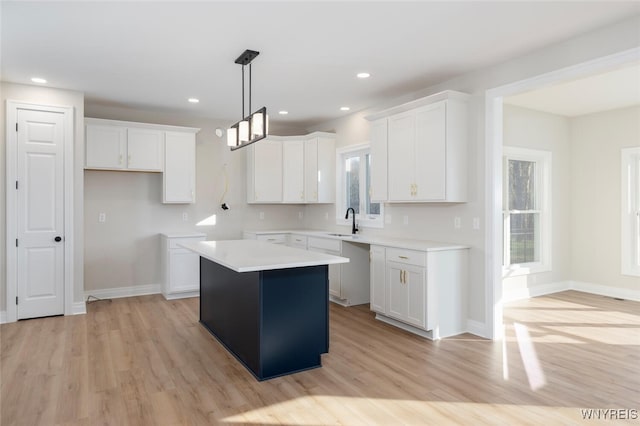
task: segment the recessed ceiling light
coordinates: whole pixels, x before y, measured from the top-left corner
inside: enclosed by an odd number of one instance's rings
[[[339,109],[342,111],[349,111],[350,109],[350,107],[346,106],[344,106]]]
[[[370,77],[370,74],[366,72],[362,72],[357,74],[357,77],[361,79],[365,79]]]
[[[287,115],[288,113],[288,111],[284,110],[279,111],[279,114],[282,115]]]
[[[199,103],[199,99],[195,98],[190,98],[189,97],[188,102],[193,103]]]
[[[37,77],[33,77],[32,79],[31,77],[31,81],[35,83],[43,84],[47,83],[47,80],[42,78]]]

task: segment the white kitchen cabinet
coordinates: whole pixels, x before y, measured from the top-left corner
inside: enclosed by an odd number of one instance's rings
[[[295,234],[289,234],[288,239],[287,245],[291,247],[299,248],[307,250],[307,236],[303,235]]]
[[[386,278],[385,265],[385,248],[381,246],[370,245],[370,308],[372,311],[379,312],[384,314],[386,310],[386,289],[385,282]]]
[[[268,234],[260,234],[256,236],[256,240],[268,242],[273,244],[286,245],[288,241],[287,234],[281,233],[283,234],[275,234],[272,233]]]
[[[391,317],[417,327],[426,328],[426,311],[427,307],[426,292],[426,268],[418,266],[403,264],[391,261],[387,261],[386,265],[387,281],[388,310],[387,315]]]
[[[200,277],[199,255],[180,246],[181,243],[199,241],[203,241],[207,238],[205,234],[197,233],[185,233],[181,234],[161,234],[162,242],[163,264],[164,264],[163,273],[162,293],[166,300],[190,297],[194,297],[199,295]]]
[[[388,200],[388,183],[387,179],[388,169],[388,154],[387,150],[388,130],[388,120],[385,118],[372,122],[370,128],[370,156],[371,170],[370,181],[371,200],[375,202],[383,202]]]
[[[247,149],[247,203],[281,203],[283,200],[283,166],[282,141],[272,138],[267,138],[251,145]]]
[[[102,125],[86,125],[85,168],[96,169],[121,170],[126,168],[125,160],[127,136],[127,131],[126,127],[122,127]]]
[[[194,133],[174,132],[166,132],[165,137],[165,160],[163,178],[163,203],[195,203],[196,161],[196,141]]]
[[[156,129],[138,128],[129,127],[127,130],[127,170],[138,171],[163,171],[164,147],[164,132]]]
[[[292,139],[282,140],[283,170],[283,203],[305,203],[305,188],[304,181],[305,177],[304,173],[305,169],[305,142],[302,140]]]
[[[142,129],[112,125],[102,125],[86,124],[86,149],[85,168],[93,169],[163,172],[164,147],[164,132],[151,129]]]
[[[465,202],[467,197],[467,101],[469,96],[460,92],[446,91],[393,108],[368,117],[371,122],[372,152],[372,198],[377,201],[400,202]]]
[[[310,138],[306,139],[304,150],[304,185],[305,201],[308,203],[335,203],[335,140],[333,135],[324,133],[317,132],[312,134]]]

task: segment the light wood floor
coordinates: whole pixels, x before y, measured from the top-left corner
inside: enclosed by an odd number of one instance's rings
[[[89,304],[87,315],[28,320],[1,326],[1,425],[55,425],[276,424],[299,425],[342,424],[346,425],[445,424],[582,424],[581,409],[596,408],[640,409],[640,303],[616,300],[572,291],[510,304],[505,311],[506,341],[492,342],[469,335],[432,342],[376,321],[366,307],[346,308],[331,305],[331,353],[324,355],[322,368],[259,383],[198,324],[198,298],[167,302],[159,295],[123,299]]]

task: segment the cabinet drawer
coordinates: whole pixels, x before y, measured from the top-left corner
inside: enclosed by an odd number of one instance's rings
[[[307,247],[307,236],[293,234],[289,236],[289,245],[297,247]]]
[[[341,253],[341,240],[335,239],[324,238],[308,237],[308,248],[311,249],[315,248],[320,249],[326,250],[338,253]]]
[[[286,234],[263,234],[261,235],[257,235],[257,240],[264,241],[275,244],[286,244],[286,240],[287,238]]]
[[[402,249],[392,248],[386,248],[386,260],[401,263],[413,265],[426,267],[426,253],[418,251]]]
[[[206,237],[186,237],[182,238],[172,238],[168,239],[168,247],[170,250],[179,249],[185,249],[179,245],[181,244],[191,242],[200,241],[204,241]]]

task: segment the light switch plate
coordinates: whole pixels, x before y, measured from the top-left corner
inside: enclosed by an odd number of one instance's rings
[[[301,221],[303,219],[304,215],[302,211],[299,211],[298,213],[298,217]]]
[[[259,218],[260,220],[264,220],[265,215],[264,212],[259,212]]]
[[[408,225],[409,223],[409,219],[408,215],[404,215],[403,218],[403,223],[404,225]]]
[[[329,219],[329,213],[327,212],[325,212],[324,219],[328,221]]]
[[[391,224],[392,222],[392,216],[390,214],[386,214],[385,217],[385,224]]]
[[[454,217],[454,228],[456,229],[460,229],[461,227],[461,218],[459,217]]]
[[[106,221],[106,213],[102,212],[98,214],[100,215],[99,216],[98,221],[101,223],[105,223]]]
[[[182,220],[186,222],[187,221],[189,220],[189,216],[188,212],[183,212],[182,215]]]
[[[480,228],[480,221],[479,217],[474,217],[473,220],[473,229],[475,230],[479,230]]]

